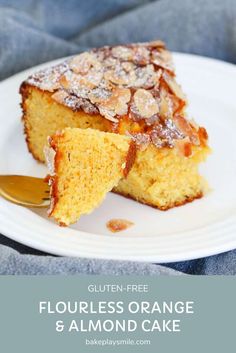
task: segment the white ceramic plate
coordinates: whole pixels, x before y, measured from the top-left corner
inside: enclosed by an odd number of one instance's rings
[[[159,211],[152,208],[110,193],[103,204],[89,216],[83,216],[77,224],[68,228],[61,228],[47,218],[45,210],[32,210],[16,206],[0,198],[0,231],[11,238],[32,247],[55,254],[95,258],[144,261],[155,262],[170,262],[196,258],[214,254],[236,248],[236,66],[218,61],[191,55],[175,54],[174,57],[177,69],[178,80],[182,85],[189,98],[190,105],[189,109],[190,115],[194,116],[197,122],[205,126],[208,130],[213,151],[206,164],[202,166],[202,172],[208,180],[212,189],[210,193],[205,197],[192,203],[164,212]],[[18,92],[19,85],[35,68],[16,75],[0,83],[1,108],[0,113],[0,174],[19,174],[43,177],[46,173],[46,168],[33,160],[32,156],[28,153],[24,139],[20,118],[22,113],[19,106],[20,98]],[[123,218],[133,221],[136,225],[123,232],[112,234],[106,229],[105,223],[112,218]]]

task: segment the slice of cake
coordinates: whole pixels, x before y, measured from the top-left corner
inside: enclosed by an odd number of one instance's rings
[[[105,47],[89,51],[68,59],[62,63],[34,74],[21,85],[23,120],[28,147],[35,159],[44,162],[43,148],[48,136],[67,127],[88,128],[130,136],[137,146],[137,156],[133,167],[127,178],[120,181],[113,191],[163,210],[194,200],[203,195],[206,185],[198,170],[199,163],[204,161],[209,152],[207,131],[187,118],[186,109],[187,101],[181,87],[177,84],[171,56],[161,41],[154,42],[133,44],[123,46]]]
[[[135,158],[135,144],[129,137],[122,135],[101,132],[93,129],[87,129],[67,128],[63,131],[56,134],[49,138],[49,143],[50,149],[46,148],[45,153],[50,171],[49,182],[51,186],[51,203],[49,213],[60,225],[68,225],[74,223],[84,214],[88,214],[102,202],[108,192],[123,178],[127,176]]]

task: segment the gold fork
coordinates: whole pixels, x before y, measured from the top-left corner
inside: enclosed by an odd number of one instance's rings
[[[27,176],[13,175],[0,175],[0,195],[9,201],[14,203],[20,205],[27,207],[47,207],[49,204],[49,187],[44,179]]]

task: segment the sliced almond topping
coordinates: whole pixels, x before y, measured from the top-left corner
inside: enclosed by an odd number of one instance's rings
[[[52,96],[51,95],[52,99],[61,104],[64,104],[66,98],[70,96],[69,95],[65,90],[60,90],[56,91]]]
[[[105,117],[106,119],[111,121],[115,123],[117,123],[119,120],[114,116],[116,115],[114,111],[112,110],[107,109],[102,106],[99,106],[98,108],[101,115]]]
[[[103,60],[103,63],[104,67],[108,68],[112,68],[117,67],[115,66],[121,62],[116,58],[109,56]]]
[[[154,65],[147,65],[142,67],[138,67],[131,63],[125,62],[123,63],[117,64],[115,68],[110,68],[104,73],[104,77],[106,81],[110,82],[115,85],[131,87],[138,87],[151,88],[157,84],[160,76],[160,72],[154,72]]]
[[[81,75],[75,74],[73,72],[69,71],[61,77],[59,82],[60,82],[61,87],[76,95],[79,97],[84,98],[88,98],[88,93],[91,88],[87,82],[84,79],[83,80]]]
[[[164,72],[162,78],[163,76],[163,78],[172,92],[179,98],[184,101],[186,100],[186,97],[181,88],[177,83],[173,77],[171,76],[166,72]]]
[[[131,71],[127,73],[121,66],[117,66],[115,69],[111,69],[105,72],[104,75],[105,80],[112,82],[114,84],[122,86],[130,86],[134,82],[136,77],[134,72],[132,69]]]
[[[85,74],[89,71],[91,67],[95,67],[98,71],[101,67],[101,64],[94,53],[85,52],[83,53],[78,55],[72,58],[71,62],[70,60],[69,66],[72,71],[76,73]]]
[[[52,92],[58,89],[60,86],[59,80],[60,76],[57,72],[53,72],[53,71],[47,75],[40,83],[40,89],[45,90],[51,92]]]
[[[108,100],[111,95],[111,92],[103,88],[99,88],[101,87],[94,89],[88,94],[88,98],[90,99],[91,103],[101,103],[107,100]]]
[[[133,87],[137,87],[150,88],[157,84],[158,76],[159,74],[156,75],[156,73],[154,70],[154,66],[152,65],[146,65],[148,66],[140,67],[136,68],[135,73],[136,76],[135,79],[131,84]]]
[[[54,82],[52,80],[48,79],[48,82],[44,81],[40,83],[40,89],[45,90],[51,92],[52,92],[59,88],[60,87],[60,83],[58,81]]]
[[[149,91],[147,91],[144,89],[139,89],[135,92],[134,97],[134,103],[140,115],[144,117],[144,118],[148,118],[155,114],[159,112],[159,108],[157,102]]]
[[[131,95],[130,90],[126,88],[116,88],[112,93],[112,95],[100,105],[102,107],[109,110],[114,111],[115,115],[123,115],[127,114],[128,109],[128,105],[126,104],[130,101]]]
[[[160,49],[159,51],[161,59],[165,62],[168,63],[169,66],[172,66],[173,64],[172,58],[172,54],[167,50],[163,49]]]
[[[160,115],[163,117],[167,117],[169,114],[168,115],[169,111],[169,103],[167,99],[167,97],[163,96],[165,97],[161,97],[160,104]]]
[[[180,115],[175,115],[173,118],[174,122],[178,128],[182,131],[184,135],[189,137],[192,143],[196,144],[194,145],[199,145],[200,143],[198,134],[191,126],[187,119]]]
[[[72,72],[68,72],[67,74],[62,76],[60,79],[60,84],[61,84],[63,88],[75,91],[76,90],[81,88],[81,87],[89,89],[93,89],[99,85],[102,79],[103,75],[103,73],[98,71],[90,70],[90,72],[86,75],[82,75],[76,74]]]
[[[100,71],[92,70],[91,69],[89,73],[85,75],[80,77],[80,81],[81,85],[83,85],[89,88],[93,88],[98,87],[103,77],[103,73]]]
[[[173,114],[173,106],[172,101],[169,96],[167,91],[163,88],[162,88],[160,92],[160,104],[159,102],[160,113],[161,117],[166,118],[171,118]]]
[[[96,107],[89,102],[89,100],[79,97],[70,94],[64,90],[58,90],[52,95],[52,99],[59,103],[64,105],[70,108],[75,111],[79,110],[83,110],[85,113],[90,114],[98,114],[98,111]]]
[[[134,54],[133,58],[134,62],[140,65],[147,65],[149,63],[150,57],[150,51],[146,48],[143,46],[136,46],[138,47],[134,48]]]
[[[127,84],[127,82],[128,82],[125,74],[123,72],[122,76],[119,72],[119,74],[114,70],[109,70],[105,72],[104,75],[105,80],[109,81],[115,84],[120,85]]]
[[[118,58],[124,60],[132,60],[133,58],[133,50],[130,48],[123,46],[118,46],[113,48],[112,49],[112,55],[116,58]]]
[[[192,119],[190,120],[189,121],[190,125],[195,129],[198,130],[199,129],[199,125],[195,122],[196,121]]]
[[[163,70],[161,69],[156,70],[158,71],[154,71],[154,75],[153,79],[155,83],[155,87],[153,88],[159,89],[160,81],[160,80],[162,76]]]
[[[70,71],[69,71],[62,75],[59,81],[61,85],[64,89],[71,90],[77,89],[80,84],[80,80],[81,76]]]
[[[173,118],[173,119],[175,123],[182,132],[187,136],[188,136],[192,133],[192,129],[189,123],[188,122],[183,116],[179,115],[175,115]]]
[[[151,56],[151,62],[156,65],[160,67],[173,73],[174,73],[174,69],[173,64],[172,57],[169,51],[165,50],[153,50]]]
[[[28,83],[40,88],[40,89],[52,92],[61,87],[60,86],[59,80],[63,73],[67,71],[68,70],[68,66],[67,61],[66,61],[62,63],[53,67],[48,67],[50,68],[43,69],[30,76],[27,80]]]
[[[126,72],[130,72],[134,70],[135,69],[135,65],[131,62],[122,62],[121,67],[122,65],[122,67]]]
[[[114,117],[117,115],[123,115],[127,114],[128,108],[128,103],[131,97],[131,93],[129,89],[125,88],[119,88],[117,87],[111,92],[104,90],[98,88],[94,90],[89,94],[89,98],[92,103],[96,103],[101,114],[109,120],[114,122],[118,122],[118,119]]]

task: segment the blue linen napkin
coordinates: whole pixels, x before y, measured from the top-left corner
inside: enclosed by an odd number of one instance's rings
[[[26,68],[60,57],[80,52],[88,47],[129,42],[144,41],[160,38],[165,41],[171,50],[204,55],[236,63],[236,0],[181,0],[177,1],[169,0],[108,0],[71,0],[67,1],[61,0],[54,1],[46,0],[37,1],[33,0],[0,0],[0,80]],[[80,259],[50,256],[12,241],[0,234],[0,274],[74,274],[78,273],[99,274],[127,274],[174,275],[183,273],[194,274],[236,274],[236,250],[202,259],[162,265],[155,265],[126,262]]]

